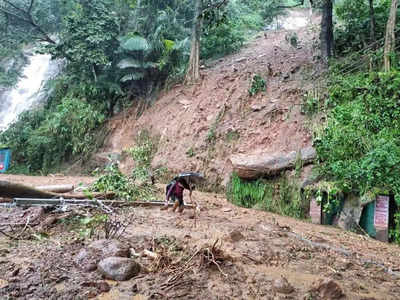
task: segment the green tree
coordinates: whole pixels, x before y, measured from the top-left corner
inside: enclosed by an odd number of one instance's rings
[[[120,32],[120,21],[117,16],[110,1],[102,0],[81,0],[80,3],[76,3],[73,9],[65,18],[65,25],[59,36],[60,41],[55,45],[48,45],[47,50],[52,54],[53,58],[67,58],[69,67],[78,80],[86,79],[92,77],[95,82],[99,75],[111,67],[115,50],[118,46],[118,42],[117,38]]]

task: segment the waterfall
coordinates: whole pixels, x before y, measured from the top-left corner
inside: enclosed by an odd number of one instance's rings
[[[56,61],[51,61],[51,55],[35,54],[28,58],[28,63],[23,70],[21,77],[15,88],[6,92],[0,96],[0,132],[8,128],[9,125],[16,120],[19,115],[26,110],[32,108],[46,98],[47,95],[43,88],[46,81],[58,73],[59,69],[60,63]]]

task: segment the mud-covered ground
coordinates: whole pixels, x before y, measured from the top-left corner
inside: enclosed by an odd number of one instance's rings
[[[133,257],[142,267],[140,274],[127,281],[119,282],[104,280],[97,271],[85,272],[85,266],[76,264],[76,254],[92,241],[78,233],[82,228],[78,218],[103,212],[84,208],[63,212],[45,211],[38,208],[21,209],[17,208],[0,208],[0,229],[11,237],[0,234],[0,299],[249,299],[400,299],[400,254],[399,247],[331,227],[316,225],[264,212],[234,207],[221,195],[194,192],[194,196],[201,204],[202,210],[195,223],[192,210],[185,210],[182,215],[168,211],[162,211],[157,207],[131,207],[117,209],[118,218],[130,224],[120,239],[139,255],[146,249],[158,254],[157,259],[143,256]],[[10,226],[5,223],[20,224]]]

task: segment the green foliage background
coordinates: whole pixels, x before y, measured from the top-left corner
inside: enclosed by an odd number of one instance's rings
[[[330,88],[330,100],[335,106],[331,112],[325,125],[317,134],[314,142],[320,163],[320,171],[327,177],[337,181],[344,192],[354,191],[363,194],[376,189],[394,193],[396,201],[400,204],[400,179],[399,174],[400,166],[400,71],[393,71],[389,73],[356,74],[337,79],[336,83]]]
[[[138,104],[140,99],[149,102],[149,96],[162,88],[165,84],[181,80],[184,76],[189,56],[194,7],[192,0],[168,0],[164,1],[146,0],[137,1],[133,0],[36,0],[30,13],[38,28],[20,19],[26,17],[20,10],[0,0],[0,9],[6,9],[21,18],[7,18],[5,14],[0,15],[0,61],[5,61],[20,55],[24,46],[46,40],[39,52],[52,54],[52,58],[63,59],[65,63],[62,73],[57,79],[47,83],[47,88],[51,93],[48,103],[25,113],[6,131],[0,134],[0,142],[9,145],[13,152],[13,171],[18,172],[48,172],[64,162],[78,156],[85,160],[97,144],[95,136],[106,118],[134,103]],[[278,8],[280,1],[273,0],[263,1],[259,0],[245,1],[231,0],[227,6],[208,12],[204,25],[201,45],[201,59],[220,57],[239,50],[245,41],[282,11]],[[0,67],[0,85],[11,86],[16,83],[20,69],[5,70]],[[25,10],[29,9],[29,0],[16,0],[13,4]],[[143,103],[145,108],[150,103]]]

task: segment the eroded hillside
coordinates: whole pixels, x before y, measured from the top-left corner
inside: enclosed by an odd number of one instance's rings
[[[270,30],[260,34],[238,53],[203,65],[201,72],[201,80],[197,85],[187,86],[179,84],[162,93],[153,105],[137,119],[136,108],[120,114],[109,123],[112,133],[104,148],[104,152],[120,152],[133,145],[135,137],[141,129],[147,129],[152,135],[160,138],[157,152],[152,163],[153,167],[164,166],[173,171],[190,170],[204,172],[213,183],[226,183],[232,168],[229,158],[232,154],[248,153],[296,151],[311,144],[310,128],[306,124],[306,118],[301,112],[301,103],[305,93],[310,89],[319,64],[316,58],[319,29],[319,18],[315,16],[309,17],[309,10],[296,10],[290,12],[283,23],[289,28],[298,27],[294,30]],[[255,75],[260,75],[266,82],[267,90],[250,97],[248,90]],[[134,163],[128,159],[122,162],[122,169],[129,171]]]

